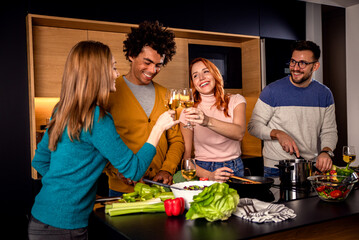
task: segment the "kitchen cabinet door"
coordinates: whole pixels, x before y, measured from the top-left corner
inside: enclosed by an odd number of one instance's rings
[[[65,62],[70,51],[73,46],[80,41],[87,39],[87,30],[69,29],[53,27],[33,26],[33,41],[34,63],[34,75],[35,97],[59,97],[61,89],[62,76],[64,69]]]

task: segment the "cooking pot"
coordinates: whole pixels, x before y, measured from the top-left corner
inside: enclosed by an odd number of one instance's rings
[[[302,158],[296,158],[298,159],[280,160],[278,165],[274,165],[279,168],[281,184],[294,185],[299,185],[308,183],[306,178],[312,175],[313,168],[313,164],[314,162],[310,160],[306,160]]]

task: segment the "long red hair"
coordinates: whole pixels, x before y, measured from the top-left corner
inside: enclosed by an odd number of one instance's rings
[[[216,99],[216,101],[213,106],[216,106],[217,109],[223,111],[225,116],[227,117],[231,116],[228,113],[228,107],[230,96],[230,94],[225,94],[224,89],[224,83],[223,78],[219,70],[212,62],[207,59],[200,57],[191,61],[189,69],[190,80],[191,87],[193,92],[195,104],[195,107],[202,101],[200,93],[198,92],[194,86],[191,72],[194,64],[201,61],[208,69],[214,78],[215,79],[214,96]]]

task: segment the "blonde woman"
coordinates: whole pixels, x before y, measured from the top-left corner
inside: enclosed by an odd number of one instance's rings
[[[139,151],[135,154],[125,145],[116,131],[111,115],[105,111],[107,107],[110,92],[115,91],[115,80],[118,76],[115,61],[108,46],[99,42],[89,41],[83,41],[75,45],[69,53],[65,66],[59,103],[55,107],[48,128],[42,140],[38,145],[32,165],[42,176],[42,188],[35,200],[32,210],[32,218],[29,225],[29,239],[88,239],[87,232],[88,219],[93,207],[96,193],[96,182],[108,160],[126,177],[136,181],[140,179],[147,169],[156,153],[156,146],[163,132],[177,123],[173,118],[174,111],[163,113],[157,121],[147,141]]]
[[[185,144],[185,149],[184,158],[191,157],[192,146],[194,146],[198,177],[206,177],[212,180],[223,182],[227,181],[231,175],[244,176],[244,170],[243,163],[241,159],[241,144],[245,131],[245,116],[246,102],[243,96],[237,94],[233,95],[225,94],[223,87],[223,80],[219,70],[213,63],[204,58],[197,58],[192,61],[190,65],[190,81],[194,96],[195,103],[195,107],[183,111],[180,118],[181,124],[180,124]],[[189,121],[195,126],[191,129],[183,127]]]

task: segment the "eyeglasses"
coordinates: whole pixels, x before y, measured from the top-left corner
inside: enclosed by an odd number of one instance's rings
[[[290,68],[291,67],[295,67],[298,63],[299,68],[302,69],[306,68],[308,66],[306,65],[312,64],[318,62],[316,61],[311,62],[301,61],[297,61],[293,59],[291,59],[289,63]]]

